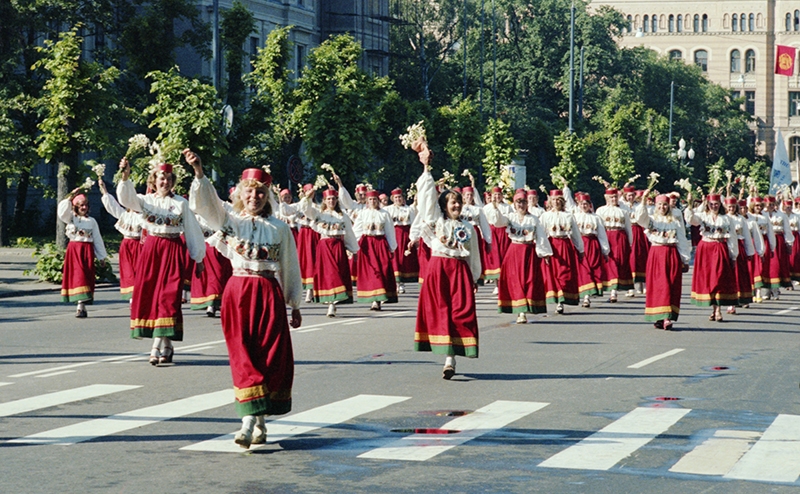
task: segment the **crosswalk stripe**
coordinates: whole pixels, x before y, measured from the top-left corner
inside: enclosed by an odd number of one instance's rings
[[[549,403],[510,401],[496,401],[470,414],[455,419],[440,427],[445,430],[456,430],[461,432],[450,434],[414,434],[359,455],[359,458],[381,459],[415,461],[425,461],[454,447],[480,436],[501,428],[511,423],[545,407]]]
[[[0,386],[4,386],[13,384],[14,383],[8,382],[0,382]]]
[[[9,416],[78,401],[97,397],[122,391],[134,389],[141,387],[136,385],[116,385],[96,384],[77,388],[60,391],[34,397],[22,399],[0,404],[0,417]]]
[[[100,419],[86,421],[76,424],[8,441],[12,443],[47,444],[69,445],[137,428],[159,422],[196,413],[230,404],[234,401],[233,391],[228,389],[222,391],[212,392],[119,414]]]
[[[800,476],[800,416],[782,414],[777,416],[758,441],[724,477],[735,479],[780,482],[795,482]]]
[[[684,351],[684,349],[677,348],[667,352],[657,355],[634,364],[628,366],[628,368],[636,369],[641,368],[649,364]]]
[[[366,414],[409,399],[410,397],[375,395],[358,395],[350,398],[318,407],[267,423],[268,436],[267,443],[275,443],[294,436],[312,431],[320,428],[332,426],[352,419],[360,415]],[[243,450],[233,442],[235,432],[183,447],[181,450],[241,453]],[[265,445],[252,445],[250,450],[257,449]]]
[[[539,467],[597,470],[607,470],[646,444],[673,425],[691,410],[687,409],[648,408],[639,407],[576,444],[540,463]]]
[[[47,374],[42,374],[35,377],[39,378],[44,378],[67,374],[77,372],[74,370],[61,370],[63,371],[54,372]]]
[[[753,443],[760,437],[762,433],[751,431],[725,430],[716,430],[714,435],[706,440],[683,457],[669,469],[670,472],[700,475],[725,475],[750,448]]]

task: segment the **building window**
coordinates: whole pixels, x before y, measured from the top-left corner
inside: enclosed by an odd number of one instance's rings
[[[730,73],[741,73],[741,56],[740,51],[735,49],[731,52],[730,57]]]
[[[707,51],[703,50],[697,50],[694,55],[694,60],[695,64],[699,66],[703,72],[707,72],[708,68],[708,55]]]
[[[751,115],[755,116],[755,91],[745,91],[745,111]]]
[[[707,32],[709,27],[709,21],[708,16],[707,14],[703,14],[702,19],[702,32]]]
[[[643,18],[643,32],[648,32],[649,30],[649,17],[648,15],[644,15]]]
[[[668,32],[674,32],[675,30],[675,19],[674,15],[669,15],[668,22]]]
[[[682,15],[678,15],[677,17],[677,21],[676,28],[677,32],[679,33],[683,31],[683,17]]]
[[[738,18],[737,14],[733,14],[732,19],[732,31],[735,32],[737,31],[738,27]]]
[[[628,24],[628,28],[627,28],[629,33],[634,31],[633,19],[631,15],[628,15],[627,18]]]
[[[731,99],[732,101],[741,98],[741,92],[739,91],[731,91]]]
[[[756,58],[754,50],[751,49],[746,51],[745,58],[745,72],[750,73],[755,72],[756,68]]]
[[[698,32],[700,31],[699,22],[699,15],[695,14],[693,18],[693,30],[694,32]]]
[[[746,29],[746,17],[744,13],[743,12],[740,16],[740,31],[744,32]]]
[[[671,50],[669,53],[669,59],[671,60],[675,60],[679,61],[682,60],[682,51],[680,50]]]
[[[303,45],[296,45],[296,69],[295,73],[298,80],[302,75],[306,60],[306,47]]]
[[[785,28],[786,32],[791,31],[792,23],[792,18],[790,13],[786,13],[785,20]]]
[[[750,13],[748,17],[748,31],[753,32],[751,31],[755,31],[755,17],[753,13]]]
[[[800,161],[800,137],[794,136],[789,138],[789,156],[790,162],[796,162]]]
[[[800,10],[795,10],[794,13],[793,26],[793,30],[796,31],[800,31]]]
[[[658,28],[658,22],[656,14],[651,17],[651,31],[654,33],[656,33]]]
[[[800,92],[793,91],[789,93],[789,115],[795,117],[800,116]]]

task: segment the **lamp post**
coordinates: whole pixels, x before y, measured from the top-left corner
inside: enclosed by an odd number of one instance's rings
[[[569,133],[573,134],[573,120],[574,90],[574,39],[575,17],[575,6],[573,1],[571,6],[570,15],[570,37],[569,78],[569,106],[568,129]]]
[[[674,95],[674,81],[671,81],[670,88],[670,99],[669,120],[669,124],[668,141],[671,148],[672,142],[672,129],[673,117]],[[685,148],[685,141],[681,140]]]

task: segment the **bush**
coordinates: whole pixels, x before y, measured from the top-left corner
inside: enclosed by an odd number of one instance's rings
[[[34,274],[42,281],[58,284],[62,283],[62,275],[64,260],[64,251],[51,242],[36,248],[32,257],[38,257],[36,267],[32,270],[26,270],[23,274]],[[95,265],[96,281],[101,282],[117,282],[117,278],[113,271],[111,264],[107,259],[103,267],[98,259],[94,260]]]
[[[16,240],[16,248],[32,248],[37,247],[37,243],[35,241],[32,237],[18,237]]]

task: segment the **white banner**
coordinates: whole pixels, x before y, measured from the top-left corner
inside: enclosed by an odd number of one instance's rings
[[[776,144],[770,180],[770,186],[769,193],[775,195],[784,185],[789,186],[792,181],[791,169],[787,150],[780,130],[777,131]]]

